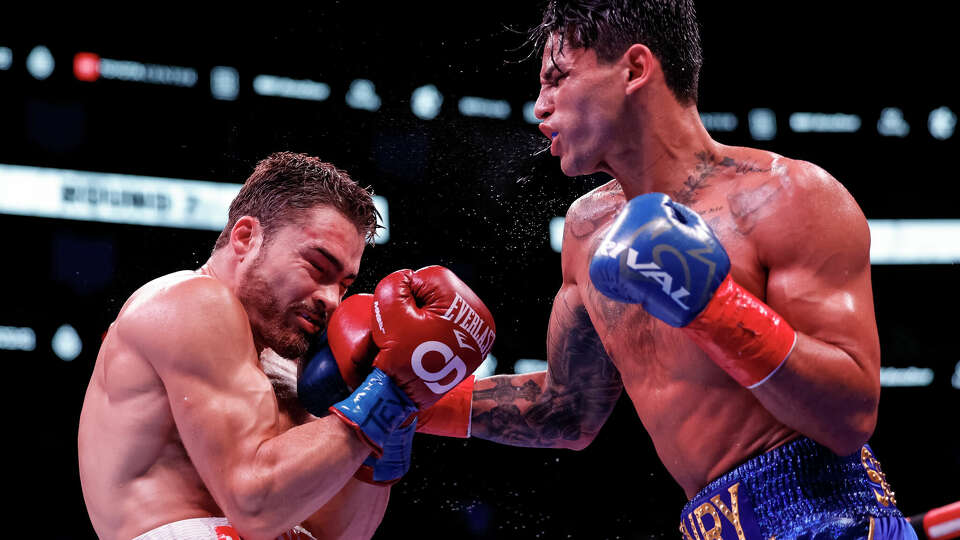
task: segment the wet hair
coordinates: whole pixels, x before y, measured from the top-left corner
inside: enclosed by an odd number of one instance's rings
[[[321,205],[328,205],[337,209],[356,226],[368,245],[372,245],[379,214],[374,205],[370,188],[362,188],[346,172],[316,157],[290,152],[276,152],[259,162],[230,205],[227,223],[216,242],[214,250],[221,248],[228,243],[231,230],[240,217],[249,216],[257,218],[264,232],[264,242],[268,241],[272,232],[286,225],[299,222],[305,212]]]
[[[541,51],[554,33],[560,36],[560,51],[567,42],[571,47],[595,50],[599,60],[608,63],[620,58],[632,44],[640,43],[648,47],[661,63],[667,85],[679,102],[688,104],[697,102],[699,73],[702,65],[702,53],[699,30],[693,0],[550,0],[545,9],[541,23],[529,31],[527,43],[532,46],[534,55]]]

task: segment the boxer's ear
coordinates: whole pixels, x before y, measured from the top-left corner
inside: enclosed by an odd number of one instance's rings
[[[243,257],[254,252],[262,244],[263,236],[263,230],[258,219],[252,216],[242,216],[236,222],[231,230],[230,237],[230,245],[236,255]]]
[[[657,61],[650,49],[644,45],[640,44],[634,44],[624,53],[621,59],[626,68],[627,77],[625,89],[627,94],[632,94],[647,84],[651,77],[652,73]]]

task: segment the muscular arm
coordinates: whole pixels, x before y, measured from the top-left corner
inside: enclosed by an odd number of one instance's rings
[[[343,422],[332,416],[283,430],[276,397],[267,376],[261,371],[245,312],[237,299],[212,278],[198,277],[175,285],[130,315],[118,329],[139,347],[163,381],[179,435],[204,484],[228,519],[245,538],[273,538],[300,522],[331,499],[341,489],[370,451]]]
[[[871,435],[875,426],[880,389],[879,380],[880,355],[870,279],[869,230],[864,216],[846,190],[824,172],[809,164],[798,164],[791,172],[792,181],[779,201],[775,220],[761,220],[751,234],[755,236],[762,260],[769,268],[765,300],[798,332],[797,343],[789,358],[769,380],[752,391],[755,396],[780,421],[843,455],[856,451]]]
[[[319,540],[371,538],[384,517],[389,498],[390,486],[373,485],[350,478],[340,491],[309,517],[299,524]],[[279,404],[281,416],[281,430],[285,431],[299,425],[318,419],[302,408],[297,397],[297,362],[280,357],[268,348],[261,355],[261,367],[271,381]]]
[[[548,371],[519,375],[499,375],[477,381],[473,398],[472,436],[517,446],[582,449],[592,441],[616,404],[622,389],[619,374],[606,354],[574,284],[566,282],[555,298],[548,328],[547,343]]]

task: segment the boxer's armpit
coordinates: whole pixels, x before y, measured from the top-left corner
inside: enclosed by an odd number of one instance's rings
[[[581,448],[589,444],[613,409],[622,391],[622,384],[619,374],[608,357],[583,305],[569,301],[568,295],[560,294],[555,302],[548,334],[548,371],[524,375],[495,377],[478,381],[474,396],[473,436],[519,446]],[[490,399],[497,404],[490,407]]]

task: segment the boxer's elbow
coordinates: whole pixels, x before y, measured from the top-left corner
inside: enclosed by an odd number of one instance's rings
[[[578,437],[565,441],[564,448],[576,451],[584,450],[586,448],[593,442],[597,435],[597,431],[581,431]]]
[[[573,441],[567,441],[562,447],[566,449],[577,451],[583,450],[589,446],[593,439],[591,438],[587,439],[586,438],[582,439],[578,439]]]
[[[867,397],[855,407],[851,408],[844,417],[844,421],[838,424],[842,429],[836,430],[833,435],[825,445],[838,455],[843,456],[849,455],[859,451],[862,446],[867,443],[874,431],[877,423],[878,396],[874,397]]]
[[[824,443],[827,447],[839,456],[846,456],[858,452],[863,445],[867,443],[873,432],[875,425],[875,420],[871,423],[864,423],[858,426],[853,426],[845,433],[836,435],[831,440]]]
[[[278,512],[284,505],[270,504],[270,484],[264,480],[262,476],[252,471],[237,472],[230,486],[229,494],[224,499],[222,509],[230,522],[245,539],[255,540],[262,538],[269,539],[276,538],[287,529],[282,516]]]

